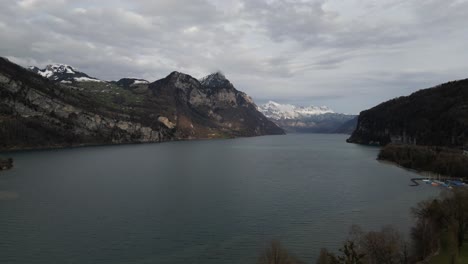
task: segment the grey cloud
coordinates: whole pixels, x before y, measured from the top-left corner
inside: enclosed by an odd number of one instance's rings
[[[250,1],[244,1],[244,11],[248,19],[252,19],[256,25],[260,27],[259,31],[264,31],[269,35],[272,40],[277,41],[294,40],[302,44],[305,49],[318,46],[323,47],[337,47],[346,49],[364,47],[378,47],[380,48],[409,41],[416,37],[414,32],[408,31],[408,24],[389,24],[381,22],[378,24],[370,24],[365,21],[358,20],[345,21],[340,18],[340,13],[324,10],[324,4],[328,1],[314,1],[282,0],[267,2],[259,0]]]
[[[468,2],[456,0],[414,0],[350,1],[351,5],[335,0],[201,0],[185,1],[181,0],[139,1],[122,0],[82,1],[60,0],[26,0],[14,1],[0,0],[0,56],[5,56],[25,66],[32,64],[40,66],[53,62],[70,64],[93,76],[104,79],[115,79],[128,76],[156,80],[176,70],[200,77],[213,71],[222,70],[238,88],[250,94],[257,100],[275,99],[283,102],[326,103],[334,108],[349,112],[356,112],[393,96],[401,95],[432,84],[465,77],[468,58],[464,48],[468,43],[464,25],[468,24]]]
[[[330,31],[334,31],[336,14],[332,12],[325,11],[322,7],[322,3],[318,2],[311,2],[284,0],[268,2],[256,0],[253,1],[244,1],[244,11],[249,19],[253,20],[261,29],[266,30],[272,39],[276,41],[283,41],[290,38],[300,41],[311,42],[322,42],[322,38],[326,38]]]

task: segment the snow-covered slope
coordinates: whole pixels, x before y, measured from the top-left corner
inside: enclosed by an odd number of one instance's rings
[[[298,119],[305,118],[313,116],[326,114],[329,113],[334,113],[334,111],[329,108],[325,106],[319,106],[321,107],[313,106],[305,107],[288,104],[281,104],[273,101],[269,101],[268,103],[258,106],[258,110],[263,113],[266,117],[274,120],[289,119]]]
[[[28,69],[38,74],[55,82],[67,83],[78,82],[104,82],[96,78],[91,77],[84,73],[78,71],[71,66],[64,64],[51,64],[42,69],[32,66]]]
[[[305,107],[288,104],[281,104],[270,100],[268,103],[258,106],[258,110],[264,114],[269,119],[274,122],[288,132],[311,133],[338,133],[349,132],[340,130],[341,126],[354,118],[356,116],[338,113],[325,106],[319,106],[321,107],[313,106]]]
[[[216,73],[213,73],[200,79],[199,80],[202,85],[206,87],[217,87],[222,86],[229,82],[226,78],[223,73],[219,72],[214,72]]]

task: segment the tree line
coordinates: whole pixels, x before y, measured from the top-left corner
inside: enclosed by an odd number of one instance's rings
[[[410,232],[410,239],[406,240],[397,230],[390,226],[385,226],[381,230],[365,232],[360,226],[351,227],[348,237],[341,248],[336,251],[331,251],[327,249],[322,249],[316,262],[318,264],[402,264],[423,263],[438,254],[444,253],[446,257],[443,263],[452,264],[458,263],[462,247],[467,243],[466,235],[468,231],[468,190],[464,188],[459,188],[452,191],[445,191],[437,198],[424,201],[412,208],[412,214],[415,219],[415,223]],[[300,264],[305,263],[291,253],[277,241],[273,241],[270,246],[261,253],[258,260],[257,264]]]
[[[399,145],[394,144],[390,144],[382,148],[378,156],[378,160],[385,160],[394,162],[403,167],[420,171],[430,171],[435,173],[458,178],[464,178],[468,176],[468,156],[463,154],[462,149],[457,149],[434,146]]]

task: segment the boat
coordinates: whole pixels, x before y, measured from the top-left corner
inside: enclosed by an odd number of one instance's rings
[[[461,181],[453,180],[451,180],[447,182],[450,183],[448,184],[458,187],[460,187],[465,185],[465,183]]]

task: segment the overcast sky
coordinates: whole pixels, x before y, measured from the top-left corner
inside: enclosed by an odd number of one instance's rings
[[[92,76],[111,81],[123,77],[140,77],[153,81],[164,77],[175,69],[198,78],[220,69],[238,89],[250,94],[258,104],[268,100],[303,105],[326,105],[339,112],[356,113],[389,99],[451,80],[468,78],[468,1],[464,0],[188,0],[102,0],[98,1],[46,0],[0,0],[0,55],[24,66],[34,65],[42,67],[50,63],[63,63],[71,65]]]

